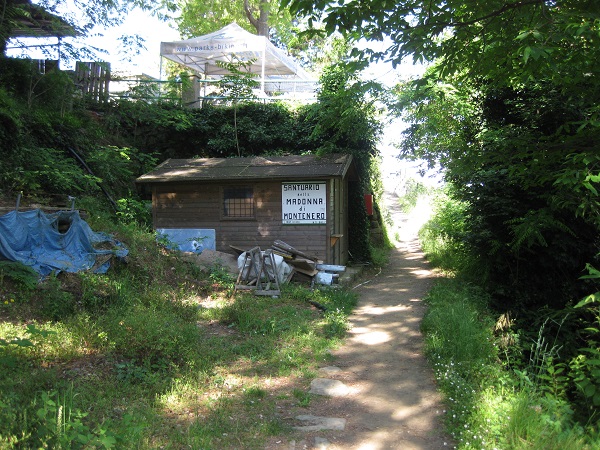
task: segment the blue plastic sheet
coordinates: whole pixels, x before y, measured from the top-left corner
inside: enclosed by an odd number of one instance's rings
[[[129,252],[123,245],[106,233],[96,232],[81,218],[78,211],[61,211],[54,213],[45,213],[38,209],[24,212],[14,211],[0,216],[0,259],[20,262],[31,267],[43,277],[53,272],[57,273],[61,271],[72,272],[91,270],[95,273],[105,273],[109,268],[111,256],[124,257]],[[63,233],[59,229],[59,224],[69,227]],[[100,244],[104,249],[96,249]]]

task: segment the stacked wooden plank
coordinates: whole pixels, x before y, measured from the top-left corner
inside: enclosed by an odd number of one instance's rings
[[[235,286],[235,290],[252,290],[258,295],[279,295],[280,287],[274,268],[275,264],[274,255],[282,256],[285,262],[293,269],[282,283],[286,283],[292,280],[303,283],[331,285],[337,283],[341,273],[345,271],[345,266],[323,264],[318,258],[303,252],[280,240],[276,240],[270,249],[262,252],[258,246],[246,251],[233,247],[231,248],[242,255],[245,251],[244,260]]]
[[[280,240],[276,240],[271,247],[273,252],[283,257],[285,262],[292,266],[295,272],[308,277],[312,278],[318,273],[317,264],[322,263],[317,258],[309,255],[295,248]]]

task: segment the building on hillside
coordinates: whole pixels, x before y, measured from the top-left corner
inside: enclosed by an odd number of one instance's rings
[[[205,236],[207,241],[215,242],[213,249],[233,254],[232,247],[245,250],[258,246],[264,249],[271,247],[275,240],[280,240],[303,252],[314,256],[329,264],[346,264],[348,260],[348,185],[357,181],[357,175],[351,155],[313,156],[251,157],[246,158],[170,159],[136,180],[139,186],[152,194],[153,227],[162,232],[185,230],[191,235]]]

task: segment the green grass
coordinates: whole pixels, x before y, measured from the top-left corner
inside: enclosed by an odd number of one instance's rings
[[[446,424],[454,438],[458,449],[600,449],[600,439],[592,425],[587,428],[576,423],[573,419],[574,414],[566,398],[552,394],[542,386],[531,382],[526,372],[514,371],[506,367],[499,358],[502,344],[498,335],[494,333],[495,324],[485,307],[486,301],[484,292],[455,279],[442,279],[433,288],[427,297],[428,311],[422,323],[426,341],[426,350],[447,405]]]
[[[572,381],[573,376],[557,358],[559,348],[546,342],[544,327],[534,334],[531,330],[516,328],[510,315],[494,313],[488,306],[491,302],[485,290],[485,278],[474,276],[478,271],[462,245],[465,235],[465,224],[461,217],[462,206],[451,200],[441,197],[435,217],[421,230],[420,236],[424,250],[432,263],[443,270],[446,276],[438,280],[426,298],[428,309],[422,323],[426,351],[447,406],[445,413],[447,429],[454,438],[456,449],[534,449],[595,450],[600,448],[600,435],[594,414],[588,411],[578,417],[573,392],[578,392]]]
[[[260,448],[270,436],[292,433],[279,414],[281,402],[305,407],[310,400],[307,388],[318,367],[329,361],[329,351],[340,344],[347,330],[347,318],[357,301],[356,295],[343,289],[310,290],[298,285],[285,286],[280,298],[260,297],[245,293],[231,296],[231,280],[218,268],[208,275],[161,248],[150,234],[131,227],[116,227],[117,237],[131,249],[128,265],[115,264],[106,275],[62,274],[38,286],[29,282],[29,273],[11,265],[0,267],[0,368],[0,448],[130,448],[134,449],[177,448]],[[326,313],[313,307],[310,301],[326,306]]]
[[[434,195],[432,201],[434,213],[430,220],[418,231],[422,247],[430,263],[448,274],[454,274],[458,272],[465,273],[476,269],[476,264],[471,264],[471,259],[466,251],[465,241],[467,225],[465,219],[466,205],[450,198],[442,189]]]

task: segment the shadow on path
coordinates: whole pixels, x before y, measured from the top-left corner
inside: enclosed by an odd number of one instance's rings
[[[429,269],[416,240],[402,242],[398,248],[391,253],[389,263],[376,278],[358,288],[360,303],[351,318],[350,337],[341,349],[335,352],[335,364],[343,370],[339,377],[351,388],[352,394],[347,398],[361,405],[360,409],[352,408],[354,417],[347,417],[347,434],[336,439],[336,449],[438,449],[449,448],[450,439],[444,432],[442,422],[445,408],[437,391],[432,371],[423,355],[423,339],[419,327],[425,310],[423,299],[430,287],[433,276]]]

